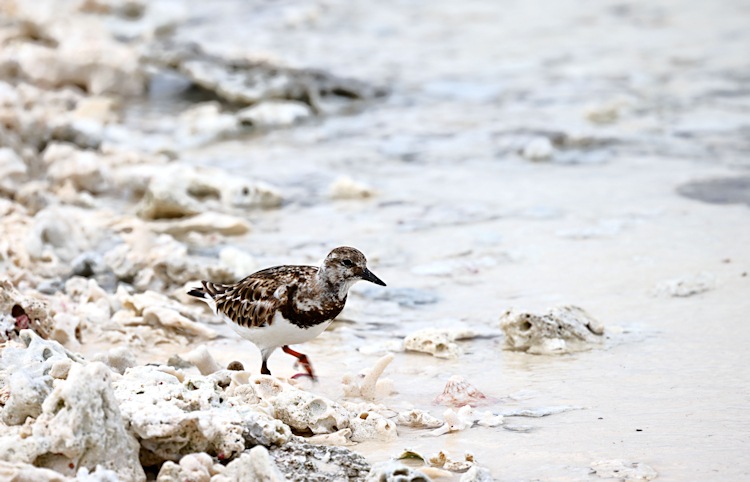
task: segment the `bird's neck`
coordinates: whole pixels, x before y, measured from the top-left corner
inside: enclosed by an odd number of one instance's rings
[[[318,271],[316,278],[315,287],[321,297],[333,297],[343,302],[346,298],[349,290],[356,280],[348,279],[342,279],[336,276],[332,276],[325,270],[321,267]]]

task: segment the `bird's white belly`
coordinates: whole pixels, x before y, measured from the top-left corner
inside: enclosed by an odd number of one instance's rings
[[[278,312],[274,316],[273,322],[270,326],[249,328],[241,326],[235,323],[229,318],[222,314],[222,319],[230,325],[234,331],[244,338],[252,342],[261,349],[268,348],[274,348],[282,346],[302,343],[318,336],[329,326],[332,320],[307,328],[300,327],[291,323]]]

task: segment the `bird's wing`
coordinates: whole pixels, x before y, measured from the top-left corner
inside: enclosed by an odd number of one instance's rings
[[[277,309],[288,302],[288,293],[296,291],[291,288],[305,282],[309,277],[317,272],[317,268],[297,266],[281,266],[260,271],[249,276],[233,285],[220,285],[204,282],[204,290],[215,300],[217,312],[222,313],[239,325],[248,328],[261,327],[271,325]]]

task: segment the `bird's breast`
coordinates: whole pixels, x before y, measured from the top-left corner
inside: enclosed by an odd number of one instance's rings
[[[311,299],[302,297],[286,304],[281,310],[281,313],[289,322],[302,328],[307,328],[321,324],[329,321],[336,317],[343,309],[345,301],[318,299]]]

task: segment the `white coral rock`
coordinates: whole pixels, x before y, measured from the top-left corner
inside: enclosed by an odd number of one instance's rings
[[[356,416],[351,418],[349,422],[349,426],[352,431],[351,441],[358,442],[369,440],[390,441],[397,439],[397,432],[396,425],[379,413],[372,411],[363,411]]]
[[[141,459],[149,464],[178,459],[183,455],[198,452],[207,452],[227,459],[243,451],[249,442],[267,445],[285,443],[291,435],[288,427],[251,406],[231,406],[222,401],[224,394],[217,382],[209,377],[192,377],[182,382],[176,377],[151,366],[140,366],[127,370],[124,376],[115,382],[115,390],[121,405],[122,414],[141,443]]]
[[[532,313],[508,310],[501,316],[500,325],[506,336],[506,344],[510,349],[522,351],[532,354],[560,354],[592,349],[597,346],[601,346],[604,341],[604,326],[581,308],[570,305],[551,308],[547,313],[540,315]]]
[[[103,364],[94,362],[87,365],[73,364],[66,380],[56,386],[42,404],[42,412],[30,427],[30,436],[13,432],[0,437],[0,453],[17,461],[31,463],[52,469],[64,474],[75,475],[73,469],[80,467],[95,469],[98,465],[114,471],[124,480],[142,481],[146,478],[138,457],[139,446],[132,434],[126,430],[110,380],[111,372]]]
[[[427,353],[439,358],[449,358],[453,359],[457,358],[462,354],[462,350],[454,340],[474,336],[461,331],[446,329],[440,329],[426,328],[418,331],[407,336],[404,340],[403,345],[405,350]]]
[[[374,400],[379,396],[383,396],[391,393],[392,389],[392,381],[385,379],[379,379],[387,366],[392,362],[394,358],[393,354],[386,354],[378,360],[374,366],[370,369],[364,370],[359,377],[354,377],[348,374],[341,379],[344,386],[344,394],[348,397],[360,397],[366,400]]]
[[[439,419],[422,410],[416,409],[409,410],[399,413],[396,419],[396,424],[404,426],[421,429],[428,428],[436,428],[442,426],[443,422]]]

